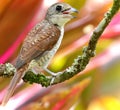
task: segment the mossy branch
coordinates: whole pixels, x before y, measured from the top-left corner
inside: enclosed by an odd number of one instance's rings
[[[119,10],[120,6],[120,0],[114,0],[113,6],[108,11],[105,15],[103,19],[96,28],[93,32],[93,34],[91,36],[90,40],[88,44],[88,46],[83,49],[83,54],[80,56],[79,56],[75,59],[73,64],[65,70],[62,72],[58,73],[56,77],[51,76],[47,76],[41,73],[36,75],[32,71],[28,70],[23,78],[24,81],[26,82],[33,83],[37,83],[42,85],[43,86],[48,87],[48,86],[63,82],[64,81],[69,79],[78,73],[84,70],[86,66],[89,62],[91,57],[93,57],[95,55],[95,51],[97,42],[99,39],[101,35],[113,17],[117,12]],[[15,69],[11,64],[7,63],[8,64],[1,64],[0,67],[0,76],[6,76],[8,77],[14,74],[16,70]]]

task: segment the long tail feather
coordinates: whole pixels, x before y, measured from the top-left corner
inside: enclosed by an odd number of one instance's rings
[[[23,75],[23,72],[19,71],[18,72],[17,71],[13,77],[13,79],[12,79],[8,88],[2,102],[2,106],[5,106],[9,100],[10,98],[13,94],[15,90],[15,88],[18,82],[19,82]]]

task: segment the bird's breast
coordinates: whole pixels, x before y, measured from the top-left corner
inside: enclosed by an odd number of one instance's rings
[[[40,66],[42,66],[47,67],[50,61],[53,57],[57,51],[60,46],[64,33],[64,29],[63,28],[59,29],[61,30],[61,33],[59,38],[57,42],[53,47],[52,49],[43,53],[43,55],[39,58],[39,62],[38,60]]]

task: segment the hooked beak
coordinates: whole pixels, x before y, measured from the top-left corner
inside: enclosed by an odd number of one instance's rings
[[[67,14],[78,13],[78,10],[74,8],[71,7],[71,8],[66,9],[62,11],[63,14]]]

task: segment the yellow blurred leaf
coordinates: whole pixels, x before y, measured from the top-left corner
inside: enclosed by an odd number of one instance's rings
[[[77,9],[80,9],[84,4],[86,0],[64,0],[64,2],[68,3]]]
[[[105,96],[98,98],[92,101],[91,102],[89,105],[88,109],[86,110],[120,110],[120,100],[112,96]]]

